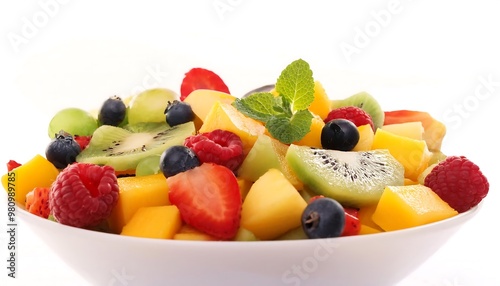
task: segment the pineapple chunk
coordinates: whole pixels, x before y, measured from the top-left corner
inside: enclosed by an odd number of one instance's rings
[[[265,240],[274,239],[297,227],[301,226],[301,215],[307,204],[300,194],[279,170],[275,169],[270,169],[253,184],[242,206],[241,219],[241,227],[250,230],[258,239]]]
[[[405,186],[390,186],[386,187],[372,216],[372,220],[383,229],[387,231],[395,230],[413,227],[438,221],[455,216],[459,213],[452,208],[435,193],[429,188],[423,185],[409,185]]]
[[[167,206],[144,207],[137,210],[130,220],[123,228],[121,235],[151,238],[172,239],[181,227],[182,223],[180,213],[177,207],[172,205]]]
[[[119,191],[119,199],[108,220],[111,230],[115,233],[121,233],[123,225],[127,224],[137,210],[142,207],[171,205],[168,198],[168,186],[164,175],[160,173],[152,175],[135,177],[126,177],[118,178]]]

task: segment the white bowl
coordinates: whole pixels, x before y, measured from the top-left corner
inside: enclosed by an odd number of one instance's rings
[[[103,233],[65,226],[33,215],[18,206],[18,216],[64,261],[92,285],[242,285],[315,285],[391,285],[400,281],[415,270],[443,245],[462,225],[476,215],[481,205],[447,220],[418,227],[393,232],[328,239],[248,242],[214,242],[178,241],[129,237]]]

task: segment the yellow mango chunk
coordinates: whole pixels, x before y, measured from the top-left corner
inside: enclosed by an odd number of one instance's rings
[[[321,133],[323,128],[325,124],[323,120],[319,117],[315,116],[312,120],[310,130],[302,139],[293,143],[294,144],[304,146],[314,147],[318,148],[322,148],[321,141]]]
[[[364,124],[366,125],[358,126],[357,128],[360,136],[358,142],[352,151],[366,151],[371,150],[373,142],[374,137],[374,133],[372,128],[370,124]]]
[[[359,235],[368,234],[373,234],[383,232],[383,230],[376,228],[371,227],[363,224],[360,225],[360,230]]]
[[[172,205],[167,206],[145,207],[138,209],[128,223],[123,228],[121,235],[151,238],[172,239],[182,225],[180,213],[177,207]]]
[[[416,121],[414,122],[408,122],[400,123],[385,125],[381,127],[382,129],[392,133],[395,134],[413,139],[418,140],[423,140],[424,129],[421,121]]]
[[[317,115],[323,120],[326,118],[331,109],[330,108],[331,105],[330,100],[325,90],[322,85],[319,81],[315,81],[314,88],[314,99],[313,101],[310,105],[308,109],[313,113]]]
[[[244,200],[250,189],[253,183],[254,182],[241,178],[237,178],[238,185],[240,190],[242,200]]]
[[[213,90],[203,89],[198,89],[193,91],[185,98],[184,102],[189,103],[195,115],[195,126],[198,131],[205,120],[206,117],[209,113],[212,107],[217,101],[225,103],[230,104],[237,98],[227,93]]]
[[[375,133],[372,146],[372,149],[388,149],[392,156],[404,166],[405,170],[405,177],[413,181],[417,181],[420,174],[425,168],[427,168],[430,157],[430,153],[427,148],[426,142],[423,140],[417,140],[395,134],[379,128]]]
[[[59,173],[58,169],[49,161],[41,155],[37,154],[31,159],[29,161],[14,169],[10,172],[2,176],[1,180],[4,188],[9,195],[9,197],[13,196],[16,202],[23,205],[25,204],[26,195],[36,187],[45,187],[49,188],[56,178]]]
[[[242,141],[244,152],[245,155],[250,150],[260,134],[264,134],[265,128],[262,123],[246,116],[239,112],[236,108],[229,104],[218,101],[217,100],[212,107],[199,131],[201,133],[208,132],[219,129],[230,131],[238,135]]]
[[[361,207],[358,212],[358,218],[362,226],[360,232],[368,231],[369,233],[373,233],[373,231],[379,232],[383,232],[383,229],[381,228],[373,221],[372,216],[375,211],[377,207],[377,204],[371,204],[373,205],[369,205]],[[364,225],[364,229],[363,231],[363,227]]]
[[[414,185],[419,183],[417,182],[416,182],[410,179],[406,178],[404,180],[404,185]]]
[[[127,224],[134,214],[139,208],[146,207],[171,205],[168,198],[168,186],[164,175],[160,173],[152,175],[133,177],[126,177],[118,178],[119,192],[119,196],[118,201],[111,214],[108,220],[111,230],[115,233],[120,233],[124,225]]]
[[[423,185],[409,185],[407,186],[390,186],[386,187],[372,216],[373,221],[384,230],[389,231],[403,229],[427,224],[455,216],[459,213],[452,208],[435,193],[429,188]]]
[[[213,241],[220,240],[215,237],[198,230],[189,225],[185,224],[183,225],[182,225],[180,229],[173,237],[174,240],[185,240],[204,241]]]
[[[307,204],[300,194],[279,170],[275,169],[270,169],[255,182],[250,189],[242,206],[241,219],[240,226],[252,232],[258,239],[265,240],[274,239],[301,225],[301,215]]]

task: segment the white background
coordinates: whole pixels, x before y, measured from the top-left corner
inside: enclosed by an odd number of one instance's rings
[[[71,1],[42,0],[38,1],[3,1],[0,5],[0,80],[1,164],[11,159],[24,162],[43,150],[48,141],[47,125],[53,113],[63,107],[78,106],[88,109],[97,108],[104,99],[113,94],[127,96],[146,87],[161,86],[178,91],[184,73],[195,65],[215,70],[225,80],[233,94],[240,95],[252,88],[274,82],[280,71],[291,61],[302,58],[310,63],[316,79],[321,80],[331,98],[342,98],[362,90],[368,91],[378,99],[384,109],[407,109],[426,110],[449,126],[442,150],[449,155],[465,155],[478,164],[490,180],[491,190],[479,214],[465,226],[437,253],[399,285],[500,285],[497,267],[490,262],[500,256],[499,237],[494,231],[498,224],[496,207],[499,203],[497,166],[498,98],[500,94],[500,76],[499,5],[494,1],[396,1],[382,0],[335,4],[330,1],[272,1],[219,0],[173,1],[161,4],[157,1]],[[1,285],[88,285],[53,254],[30,231],[29,226],[21,224],[18,229],[18,278],[6,280],[6,267],[0,266]],[[6,258],[6,231],[0,231],[0,253]],[[0,221],[6,221],[5,196],[1,196]]]

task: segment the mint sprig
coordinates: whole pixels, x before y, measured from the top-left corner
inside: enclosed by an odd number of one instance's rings
[[[314,83],[313,74],[308,63],[301,59],[298,59],[287,66],[282,72],[277,80],[275,89],[279,96],[275,96],[268,92],[260,92],[241,99],[236,99],[233,104],[239,111],[249,117],[264,123],[271,136],[286,144],[290,144],[303,138],[310,130],[313,115],[308,109],[314,98]]]

